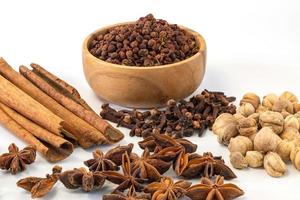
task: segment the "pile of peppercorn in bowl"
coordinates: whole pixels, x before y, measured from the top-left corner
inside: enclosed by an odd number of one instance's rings
[[[90,86],[99,97],[107,101],[128,107],[141,108],[159,107],[166,104],[167,100],[172,99],[179,100],[188,96],[194,92],[200,84],[204,76],[206,60],[206,46],[205,41],[201,35],[194,31],[184,27],[169,23],[164,20],[157,20],[151,14],[141,18],[138,21],[113,25],[99,29],[86,38],[83,45],[83,63],[85,76]]]

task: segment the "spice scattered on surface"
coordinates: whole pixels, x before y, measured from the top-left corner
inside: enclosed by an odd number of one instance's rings
[[[175,24],[169,24],[167,21],[159,19],[155,19],[153,15],[149,14],[148,16],[142,17],[137,21],[131,24],[120,25],[109,29],[104,33],[96,35],[89,45],[89,51],[96,57],[107,62],[129,66],[154,66],[174,63],[190,57],[199,51],[199,47],[194,36],[190,33],[182,29]]]
[[[18,147],[13,143],[8,147],[8,149],[9,153],[5,153],[0,156],[0,168],[3,170],[8,170],[12,173],[10,174],[16,174],[21,171],[23,171],[26,169],[26,165],[32,164],[35,160],[36,156],[36,149],[30,146],[29,147],[25,147],[24,149],[20,151]]]
[[[236,111],[236,107],[231,102],[235,101],[235,97],[227,97],[223,92],[212,92],[205,89],[203,92],[189,99],[190,101],[182,100],[177,103],[173,100],[169,100],[167,104],[167,108],[163,110],[154,109],[142,112],[135,110],[122,110],[116,111],[107,104],[102,104],[102,110],[100,114],[103,118],[116,123],[120,126],[131,129],[130,134],[132,136],[141,136],[145,138],[153,133],[163,133],[178,138],[192,136],[196,131],[200,137],[207,127],[211,128],[216,118],[223,113],[229,113],[234,114]]]
[[[56,183],[58,179],[58,175],[61,171],[63,169],[59,166],[54,166],[52,170],[52,174],[51,175],[47,174],[46,177],[47,178],[34,177],[30,177],[24,178],[20,180],[17,182],[17,186],[22,188],[30,192],[32,198],[39,198],[44,196],[50,192],[53,187]]]

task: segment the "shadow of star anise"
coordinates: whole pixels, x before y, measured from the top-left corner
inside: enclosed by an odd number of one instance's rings
[[[115,184],[118,184],[117,188],[115,189],[113,193],[117,191],[119,191],[123,192],[123,191],[132,187],[137,191],[140,191],[144,188],[143,183],[147,181],[147,179],[139,178],[138,176],[139,170],[132,172],[131,167],[131,162],[129,156],[127,152],[125,152],[122,157],[122,168],[123,174],[113,171],[106,171],[102,172],[106,177],[106,179]]]
[[[194,185],[187,189],[187,191],[186,195],[193,200],[231,200],[243,195],[245,193],[239,187],[235,185],[230,183],[224,184],[224,178],[220,176],[217,176],[215,182],[213,182],[209,179],[205,177],[202,178],[200,184],[198,184]]]
[[[0,168],[6,170],[10,170],[11,174],[16,174],[17,172],[25,170],[26,166],[26,165],[30,164],[34,162],[36,157],[36,152],[35,148],[29,146],[20,151],[19,152],[19,148],[13,143],[8,147],[9,153],[5,153],[0,156]]]
[[[130,187],[126,195],[123,192],[117,191],[113,194],[107,194],[103,195],[103,200],[149,200],[151,199],[151,195],[150,194],[142,193],[136,193],[134,187]]]
[[[152,195],[152,200],[176,200],[182,197],[187,193],[187,189],[191,186],[191,182],[189,182],[182,180],[175,182],[170,178],[168,177],[165,177],[161,178],[160,182],[155,182],[151,183],[145,187],[144,191],[147,193],[151,193]]]
[[[132,165],[132,171],[135,172],[137,171],[137,176],[144,179],[148,179],[150,182],[160,180],[162,174],[163,174],[169,169],[172,164],[171,162],[166,162],[157,158],[151,156],[149,150],[146,148],[143,153],[141,157],[137,156],[137,155],[133,157],[131,165]]]
[[[103,176],[101,172],[90,172],[88,171],[84,168],[76,168],[73,170],[68,170],[60,174],[59,175],[59,180],[63,183],[65,187],[69,189],[73,189],[82,188],[83,191],[89,192],[94,189],[99,189],[100,187],[101,189],[104,184],[105,180],[105,176]]]
[[[185,169],[180,170],[180,175],[184,177],[184,178],[188,178],[205,177],[210,178],[216,175],[220,175],[224,177],[226,179],[231,179],[236,178],[236,176],[232,170],[227,166],[222,158],[222,157],[213,156],[212,153],[208,152],[206,153],[205,153],[201,156],[195,156],[191,157],[188,159],[188,163],[184,167]],[[186,162],[186,158],[184,158],[184,162]],[[184,156],[184,154],[181,155]]]
[[[93,159],[91,159],[84,161],[84,163],[89,169],[89,170],[94,172],[99,171],[106,171],[110,170],[113,171],[118,170],[118,166],[111,160],[107,158],[106,157],[103,152],[99,149],[96,149],[93,153]]]

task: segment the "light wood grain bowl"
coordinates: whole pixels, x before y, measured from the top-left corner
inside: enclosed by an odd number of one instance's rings
[[[99,29],[88,36],[85,40],[83,46],[83,68],[86,79],[93,90],[100,98],[106,101],[128,107],[142,108],[159,107],[165,105],[166,101],[171,98],[177,100],[185,98],[194,92],[200,84],[205,74],[206,56],[206,44],[204,38],[196,32],[184,27],[179,26],[194,35],[199,46],[199,52],[187,59],[176,63],[165,65],[150,67],[136,67],[120,65],[109,63],[97,58],[90,53],[88,49],[88,46],[92,39],[99,33],[104,32],[108,29],[126,23],[122,23],[106,27]]]

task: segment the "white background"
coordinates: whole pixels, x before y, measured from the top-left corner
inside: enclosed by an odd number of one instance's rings
[[[205,89],[225,91],[227,94],[237,96],[239,101],[244,92],[252,91],[262,96],[267,93],[272,92],[280,93],[289,89],[300,96],[300,82],[299,78],[300,66],[300,4],[296,1],[289,0],[283,1],[274,0],[266,1],[253,0],[249,1],[233,0],[207,1],[197,0],[193,1],[183,0],[175,1],[159,0],[81,1],[55,1],[11,0],[0,2],[0,56],[4,57],[9,63],[17,69],[20,64],[29,65],[32,61],[38,63],[76,87],[96,111],[100,111],[101,102],[94,94],[86,82],[82,73],[81,52],[81,46],[84,39],[89,33],[100,27],[114,23],[134,20],[151,12],[157,17],[192,28],[202,34],[206,39],[208,48],[207,71],[202,84],[197,91]],[[300,173],[289,165],[287,174],[281,178],[271,178],[262,169],[234,170],[238,178],[232,181],[240,186],[245,192],[244,200],[280,199],[291,200],[299,199]],[[36,162],[24,172],[14,176],[0,171],[0,199],[30,199],[30,195],[14,185],[18,179],[31,175],[42,176],[51,171],[51,165],[38,155]],[[73,191],[67,190],[59,183],[55,188],[45,199],[100,199],[100,195],[107,193],[113,189],[114,185],[107,183],[104,189],[100,192],[85,193],[77,190]],[[217,143],[215,136],[208,131],[200,138],[193,136],[192,140],[198,144],[198,152],[211,151],[217,155],[222,155],[228,164],[228,150]],[[70,157],[60,163],[64,169],[83,166],[82,162],[90,157],[93,149],[85,150],[78,148]],[[5,152],[8,145],[12,142],[24,147],[23,143],[0,126],[0,152]],[[139,138],[129,138],[127,130],[121,129],[127,136],[120,144],[139,141]],[[109,147],[99,147],[105,152]],[[171,170],[167,175],[176,176]],[[135,151],[141,153],[137,145]]]

